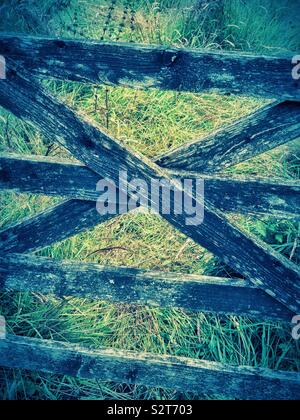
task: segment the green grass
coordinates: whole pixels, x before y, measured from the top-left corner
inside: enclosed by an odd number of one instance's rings
[[[24,293],[5,293],[0,296],[0,314],[6,316],[9,332],[25,336],[60,340],[97,348],[104,346],[211,360],[236,365],[244,365],[292,371],[300,371],[299,343],[292,340],[289,326],[234,317],[222,317],[186,313],[180,310],[153,309],[131,305],[116,305],[109,303]],[[100,86],[86,86],[68,83],[46,82],[49,89],[68,104],[106,128],[109,132],[134,149],[152,158],[193,139],[201,137],[253,111],[264,104],[261,100],[243,97],[222,97],[215,95],[197,95],[155,91],[146,92]],[[295,21],[297,2],[262,0],[247,2],[240,0],[225,0],[223,10],[219,5],[207,7],[203,1],[167,0],[159,2],[139,0],[134,2],[136,24],[133,32],[127,24],[119,40],[219,49],[229,49],[261,52],[269,54],[300,50],[299,37]],[[43,250],[37,254],[59,259],[97,262],[103,265],[114,265],[203,274],[230,275],[230,271],[213,256],[155,216],[136,214],[130,214]],[[1,369],[0,374],[0,399],[142,399],[223,398],[216,395],[185,395],[174,391],[82,380],[66,377]],[[14,2],[3,2],[7,7],[2,10],[6,18],[1,21],[0,30],[94,38],[101,38],[109,1],[72,1],[70,7],[57,9],[58,2],[25,0],[42,23],[30,21],[30,16],[10,7]],[[256,234],[294,262],[299,263],[299,224],[293,222],[231,215],[231,219],[247,232]],[[285,179],[299,179],[299,142],[295,142],[228,170],[232,175],[246,174]],[[1,110],[0,119],[0,152],[8,151],[23,154],[46,154],[49,145],[36,130]],[[40,211],[58,200],[45,197],[2,193],[0,197],[0,228]],[[111,39],[115,40],[124,9],[120,0],[111,24]],[[91,255],[95,251],[109,247],[121,247],[125,249]],[[52,155],[68,157],[68,153],[61,148],[53,150]]]

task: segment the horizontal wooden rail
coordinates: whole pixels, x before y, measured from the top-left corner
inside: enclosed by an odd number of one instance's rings
[[[127,171],[129,178],[138,178],[150,185],[152,178],[167,178],[173,186],[175,184],[166,171],[160,168],[152,162],[127,149],[124,145],[111,137],[96,125],[86,121],[61,102],[50,95],[25,70],[10,64],[7,70],[7,79],[0,84],[0,104],[20,118],[32,123],[41,130],[48,139],[54,140],[66,148],[78,159],[84,163],[101,177],[105,176],[118,183],[120,171]],[[300,309],[299,287],[300,272],[297,266],[279,254],[275,253],[273,249],[250,235],[244,233],[226,219],[223,214],[209,203],[205,203],[205,216],[202,224],[197,226],[187,224],[185,215],[169,214],[161,214],[163,218],[177,229],[220,258],[229,266],[248,279],[286,307],[297,314]],[[11,235],[16,235],[24,229],[21,223],[18,228],[8,229],[2,233],[8,240],[1,241],[1,249],[7,249]],[[200,208],[203,203],[196,203]],[[190,193],[189,200],[194,199]]]
[[[110,43],[82,40],[30,37],[22,35],[0,33],[0,52],[8,61],[13,60],[18,64],[24,66],[30,73],[44,78],[53,77],[62,80],[119,85],[137,88],[146,88],[153,87],[161,89],[197,92],[217,91],[223,94],[244,94],[270,98],[276,98],[300,101],[299,81],[292,79],[293,64],[291,55],[279,57],[255,56],[238,53],[210,52],[203,50],[192,50],[118,43]]]
[[[12,190],[16,192],[68,197],[84,200],[97,200],[100,194],[96,192],[96,185],[100,177],[84,165],[72,163],[68,161],[36,156],[0,155],[0,190]],[[192,179],[196,178],[205,180],[205,196],[208,201],[223,211],[248,214],[257,214],[272,215],[276,217],[300,219],[300,182],[295,181],[287,182],[272,180],[262,180],[253,178],[235,179],[220,175],[206,175],[191,173],[169,173],[172,177],[180,179]]]
[[[203,138],[184,145],[175,150],[170,152],[156,160],[157,164],[163,167],[172,169],[197,171],[203,173],[212,173],[219,172],[227,168],[250,159],[295,139],[300,138],[300,103],[294,102],[285,102],[268,105],[226,127]]]
[[[45,294],[53,294],[60,297],[69,296],[133,304],[171,308],[179,308],[189,311],[194,311],[252,317],[256,319],[285,321],[291,322],[294,314],[249,282],[239,279],[228,279],[194,275],[145,271],[136,269],[105,267],[89,263],[63,262],[55,261],[51,259],[17,254],[11,254],[0,257],[0,291],[39,292]]]
[[[232,398],[251,400],[298,400],[300,392],[300,374],[291,372],[275,372],[268,369],[245,367],[231,367],[220,363],[180,357],[161,355],[155,355],[103,348],[99,350],[85,349],[79,346],[65,343],[13,336],[9,336],[5,339],[0,340],[0,365],[10,368],[19,368],[34,371],[72,376],[80,378],[110,382],[135,384],[183,391],[191,391],[198,394],[215,396],[222,395]]]

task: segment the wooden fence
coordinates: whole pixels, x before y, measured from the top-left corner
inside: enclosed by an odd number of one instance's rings
[[[275,216],[300,220],[300,182],[256,179],[234,179],[219,173],[225,169],[300,137],[300,83],[292,78],[292,57],[265,57],[173,49],[157,47],[31,37],[0,33],[0,52],[7,61],[7,79],[0,82],[0,105],[21,119],[31,123],[41,131],[45,137],[65,147],[83,164],[59,161],[46,157],[29,157],[6,154],[0,156],[0,189],[53,196],[65,196],[65,201],[0,232],[0,290],[38,292],[60,296],[74,296],[200,311],[290,322],[293,316],[300,313],[300,273],[297,266],[271,249],[268,245],[244,233],[228,221],[224,212]],[[107,177],[118,182],[119,170],[127,170],[129,178],[137,177],[148,182],[153,178],[166,178],[172,185],[174,177],[204,178],[206,191],[205,218],[201,226],[187,226],[182,215],[161,215],[174,227],[217,256],[244,279],[230,279],[145,271],[134,269],[102,267],[96,264],[80,264],[56,261],[34,256],[33,252],[91,228],[116,216],[97,214],[95,185],[100,178]],[[188,144],[157,159],[153,162],[134,153],[51,95],[39,81],[42,77],[86,83],[120,85],[135,88],[154,88],[180,91],[254,95],[275,100],[256,112],[205,138]],[[134,384],[141,384],[246,399],[298,399],[300,395],[300,374],[292,372],[283,372],[247,367],[232,367],[212,362],[104,349],[94,351],[67,344],[8,335],[6,339],[0,341],[0,366],[19,368]]]

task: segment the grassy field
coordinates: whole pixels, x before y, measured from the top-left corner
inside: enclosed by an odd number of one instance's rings
[[[0,313],[7,319],[9,332],[25,336],[60,340],[97,348],[104,346],[218,361],[225,363],[294,371],[300,371],[300,343],[292,340],[290,326],[235,317],[221,317],[186,313],[180,310],[167,310],[109,303],[24,293],[5,293],[0,296]],[[277,54],[289,51],[300,52],[299,24],[294,18],[299,15],[299,1],[259,0],[230,0],[205,2],[189,0],[133,1],[124,14],[128,1],[117,0],[112,19],[107,19],[110,2],[102,0],[44,1],[24,0],[20,1],[2,1],[0,8],[0,30],[72,37],[127,41],[213,49],[241,50],[269,54]],[[243,97],[221,97],[214,94],[197,95],[155,91],[146,92],[100,86],[85,86],[76,84],[46,81],[48,88],[70,105],[96,121],[129,146],[150,157],[155,157],[194,138],[201,137],[251,112],[264,104],[262,100]],[[48,248],[38,254],[55,258],[95,262],[105,265],[129,266],[187,273],[210,274],[229,276],[231,272],[212,255],[153,215],[130,214]],[[184,399],[200,399],[223,398],[216,395],[184,395],[175,391],[82,380],[59,376],[0,369],[0,399]],[[231,219],[246,231],[256,234],[297,264],[300,260],[299,243],[300,224],[290,221],[229,215]],[[233,175],[247,174],[286,179],[300,179],[299,142],[294,142],[229,170]],[[0,116],[0,152],[13,152],[23,154],[46,154],[50,144],[30,126],[1,111]],[[5,227],[50,205],[54,200],[46,197],[1,193],[0,198],[0,227]],[[60,148],[54,148],[50,155],[68,157],[68,153]],[[125,248],[94,254],[90,253],[109,247]],[[125,15],[125,27],[121,24]]]

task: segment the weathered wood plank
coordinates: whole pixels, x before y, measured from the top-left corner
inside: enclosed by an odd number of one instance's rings
[[[293,313],[247,281],[239,279],[228,279],[194,275],[146,271],[135,269],[101,266],[96,264],[69,262],[59,262],[49,259],[17,254],[11,254],[0,257],[0,291],[38,292],[44,294],[53,294],[60,297],[69,296],[133,304],[171,308],[179,308],[189,311],[198,311],[207,313],[232,314],[239,316],[245,316],[263,320],[274,320],[291,322]]]
[[[215,362],[164,355],[155,355],[103,348],[99,350],[85,349],[76,345],[44,340],[13,336],[9,336],[5,339],[0,341],[0,365],[10,368],[19,368],[31,371],[38,371],[95,380],[134,384],[193,392],[215,396],[222,395],[232,398],[251,400],[298,400],[300,391],[300,374],[291,372],[274,372],[267,369],[247,367],[232,367]]]
[[[300,100],[299,81],[292,79],[292,55],[277,57],[255,56],[238,53],[210,52],[202,50],[191,50],[152,46],[98,42],[94,41],[47,38],[42,38],[13,34],[1,33],[0,38],[0,53],[8,60],[12,59],[24,67],[32,74],[43,77],[54,77],[58,79],[84,82],[99,83],[146,88],[153,87],[161,89],[197,92],[206,92],[215,91],[225,94],[229,93],[255,95],[261,97]]]
[[[197,171],[203,173],[208,173],[219,172],[231,166],[245,161],[293,140],[300,138],[300,104],[296,102],[283,102],[269,105],[260,109],[256,112],[204,138],[185,145],[160,157],[156,161],[157,164],[163,167],[172,169]]]
[[[46,93],[40,85],[26,72],[18,68],[13,68],[8,65],[7,79],[0,84],[0,104],[20,118],[32,123],[40,129],[46,137],[53,139],[65,147],[76,157],[101,176],[104,174],[118,185],[120,172],[127,171],[129,178],[138,178],[144,180],[150,186],[152,179],[163,178],[169,179],[171,186],[175,182],[168,177],[168,173],[158,167],[150,161],[137,155],[111,137],[94,124],[85,121],[65,105]],[[163,218],[186,235],[219,257],[232,268],[243,275],[293,312],[300,313],[300,272],[297,266],[275,252],[265,244],[252,237],[248,236],[236,227],[229,223],[227,219],[207,202],[205,208],[205,217],[203,223],[198,226],[186,225],[186,215],[170,214],[162,214]],[[194,199],[186,191],[185,198]],[[200,209],[203,203],[196,202]],[[148,195],[143,196],[148,199]],[[175,208],[174,203],[171,208]]]
[[[91,201],[73,200],[67,200],[57,205],[53,206],[38,214],[6,228],[0,232],[0,253],[14,252],[19,253],[36,251],[68,238],[93,227],[99,223],[103,223],[114,217],[110,215],[102,216],[97,212],[95,204]]]
[[[300,183],[296,181],[287,182],[249,178],[233,179],[224,175],[205,175],[193,173],[170,173],[170,176],[180,179],[192,179],[196,178],[205,180],[205,196],[209,202],[222,211],[246,214],[255,214],[270,215],[281,218],[292,218],[296,220],[300,219]],[[96,192],[96,185],[100,177],[84,165],[72,163],[68,161],[35,156],[0,155],[0,190],[13,190],[18,192],[75,198],[85,200],[97,200],[100,194]]]
[[[38,156],[8,155],[0,155],[0,190],[12,190],[16,192],[25,193],[40,194],[52,196],[58,196],[95,201],[100,196],[96,191],[96,184],[101,179],[99,175],[92,171],[84,165],[61,159],[59,160],[49,157]]]
[[[291,218],[294,220],[300,220],[300,183],[297,181],[281,181],[269,179],[259,179],[248,177],[236,179],[222,175],[214,175],[210,176],[200,175],[205,181],[205,198],[215,206],[222,211],[244,214],[260,215],[270,215],[279,218]],[[183,176],[192,177],[193,174],[186,174]]]

